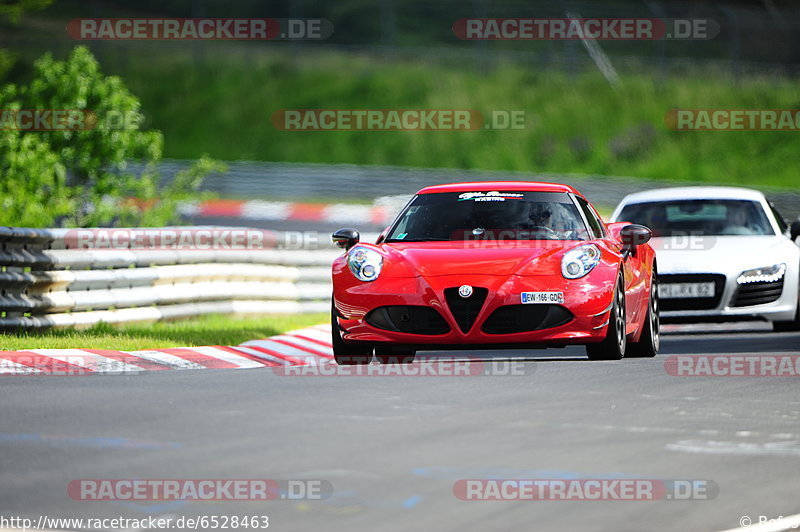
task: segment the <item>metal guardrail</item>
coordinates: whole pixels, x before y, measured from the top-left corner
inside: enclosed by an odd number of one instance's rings
[[[0,227],[0,330],[15,330],[45,327],[88,327],[99,322],[146,322],[181,318],[213,313],[232,314],[286,313],[328,311],[331,290],[329,265],[339,252],[329,243],[318,244],[316,249],[245,249],[111,248],[75,249],[66,229],[33,229]]]

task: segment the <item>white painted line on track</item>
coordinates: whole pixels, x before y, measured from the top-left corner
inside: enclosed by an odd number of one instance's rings
[[[317,365],[319,360],[323,358],[322,357],[312,354],[297,347],[293,347],[266,339],[246,342],[239,347],[255,346],[273,351],[281,355],[285,355],[304,362],[311,365]]]
[[[665,450],[695,454],[735,455],[744,456],[800,456],[800,444],[796,441],[784,441],[760,443],[733,441],[697,440],[683,440],[665,445]]]
[[[323,357],[330,358],[334,355],[331,347],[326,347],[321,345],[304,339],[298,336],[280,335],[271,337],[272,340],[281,340],[293,345],[304,350],[313,352]]]
[[[312,329],[310,328],[305,330],[299,331],[294,331],[283,334],[293,336],[304,338],[302,337],[307,338],[319,341],[324,343],[330,347],[332,339],[330,331],[324,331],[317,329]]]
[[[259,357],[264,359],[275,363],[279,365],[290,365],[290,362],[286,359],[271,355],[243,345],[240,345],[235,348],[254,356]]]
[[[171,354],[150,350],[145,350],[141,351],[129,351],[131,355],[139,357],[149,361],[169,366],[175,369],[206,369],[206,367],[196,363]]]
[[[264,364],[258,362],[243,356],[237,355],[228,351],[211,346],[202,346],[200,347],[193,347],[191,350],[207,356],[222,360],[238,366],[238,369],[244,369],[264,367]]]

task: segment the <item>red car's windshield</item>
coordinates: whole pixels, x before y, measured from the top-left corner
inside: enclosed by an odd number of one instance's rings
[[[389,233],[387,241],[403,242],[420,241],[501,240],[587,240],[591,237],[575,203],[568,194],[559,192],[487,191],[477,192],[435,193],[418,195],[405,209]]]

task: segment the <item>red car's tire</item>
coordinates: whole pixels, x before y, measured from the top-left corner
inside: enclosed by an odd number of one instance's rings
[[[335,361],[340,365],[359,365],[370,364],[372,357],[372,348],[359,345],[348,344],[343,341],[341,337],[341,330],[338,324],[335,307],[332,303],[331,318],[332,348]]]
[[[633,357],[653,357],[657,355],[660,345],[660,326],[658,290],[655,270],[654,269],[651,284],[650,299],[648,303],[648,311],[643,326],[645,327],[638,342],[632,343],[628,346],[626,356]]]
[[[414,362],[416,354],[416,350],[392,350],[385,348],[375,347],[375,357],[381,364],[409,364]]]
[[[619,278],[615,292],[611,310],[609,316],[609,322],[606,336],[604,340],[598,343],[590,344],[586,344],[586,350],[588,357],[592,360],[618,360],[624,357],[627,345],[626,324],[625,294],[624,289],[624,282],[621,272]]]

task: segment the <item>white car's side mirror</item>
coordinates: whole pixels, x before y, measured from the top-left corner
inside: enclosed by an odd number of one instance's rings
[[[800,235],[800,220],[796,220],[791,224],[790,231],[790,237],[792,241],[795,241]]]

